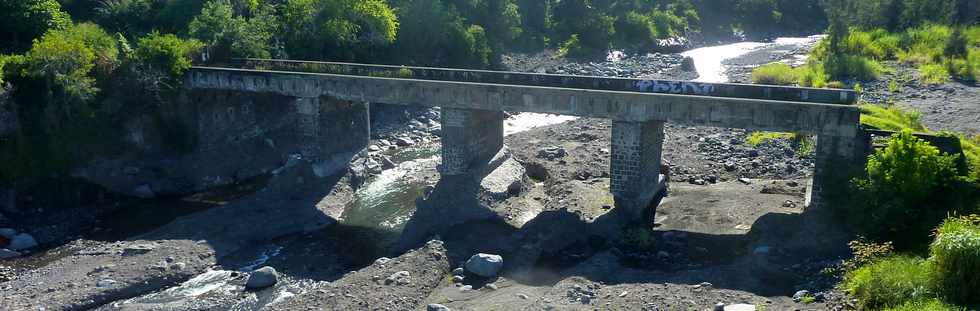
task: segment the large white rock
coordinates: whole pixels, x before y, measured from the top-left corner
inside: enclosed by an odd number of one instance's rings
[[[38,246],[37,241],[30,235],[26,233],[22,233],[16,235],[12,238],[8,247],[9,249],[17,251],[22,250],[33,248]]]
[[[503,260],[501,256],[492,254],[479,253],[472,256],[464,265],[467,271],[482,277],[495,277],[503,267]]]
[[[497,168],[485,177],[481,182],[481,187],[484,192],[491,197],[498,200],[507,198],[514,194],[519,193],[523,185],[526,172],[525,168],[518,162],[515,159],[511,158],[505,161]]]
[[[266,266],[252,272],[249,277],[245,286],[246,288],[251,289],[259,289],[269,287],[275,285],[278,281],[278,273],[274,268]]]
[[[724,307],[724,311],[756,311],[756,307],[755,305],[745,304],[735,304],[731,305],[728,305]]]

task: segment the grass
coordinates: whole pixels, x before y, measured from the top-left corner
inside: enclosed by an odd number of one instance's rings
[[[798,83],[800,74],[797,70],[786,64],[776,62],[778,63],[772,63],[755,68],[752,72],[752,81],[757,84],[780,85],[794,85]]]
[[[930,246],[930,252],[936,278],[936,285],[948,300],[963,303],[971,303],[980,304],[980,216],[949,218],[937,229],[936,238]]]
[[[752,132],[746,139],[746,143],[752,146],[756,146],[770,141],[781,139],[791,139],[796,135],[792,133],[768,132]]]
[[[915,301],[906,303],[900,306],[884,309],[884,311],[967,311],[967,308],[960,307],[943,302],[937,299],[929,299],[927,300]]]
[[[896,131],[900,131],[904,129],[910,129],[915,132],[928,132],[928,130],[921,122],[921,113],[914,110],[905,110],[896,106],[887,107],[876,105],[864,104],[860,106],[861,114],[861,124],[867,126],[883,130]]]
[[[928,262],[922,259],[908,256],[894,256],[880,260],[847,273],[843,285],[844,289],[853,297],[857,299],[859,310],[878,310],[884,308],[900,306],[908,302],[934,298],[935,294],[932,289],[931,282],[933,269]]]
[[[919,71],[921,76],[921,80],[925,83],[934,85],[939,84],[944,84],[950,80],[950,74],[946,67],[942,65],[938,64],[930,63],[925,63],[919,66]]]

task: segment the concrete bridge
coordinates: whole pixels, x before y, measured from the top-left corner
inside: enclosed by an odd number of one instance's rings
[[[275,60],[238,59],[223,67],[195,67],[187,73],[185,87],[247,92],[268,92],[292,97],[298,135],[308,142],[303,149],[304,156],[315,160],[330,156],[325,145],[335,140],[356,139],[365,147],[369,138],[369,104],[378,103],[442,107],[442,162],[439,172],[444,175],[472,175],[479,178],[492,169],[491,160],[503,147],[503,111],[550,113],[612,120],[611,189],[618,207],[641,212],[662,188],[661,161],[665,122],[694,126],[707,126],[766,131],[794,132],[817,135],[815,178],[808,196],[809,206],[819,205],[822,191],[832,173],[832,164],[852,163],[861,156],[859,132],[859,109],[852,104],[858,99],[854,91],[788,87],[595,77],[434,68]],[[326,124],[322,115],[334,113],[356,114],[351,124]]]

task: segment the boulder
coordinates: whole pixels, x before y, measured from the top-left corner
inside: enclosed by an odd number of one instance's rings
[[[451,311],[451,309],[443,305],[439,304],[428,304],[426,310],[429,311]]]
[[[133,195],[139,198],[147,199],[151,199],[156,197],[155,193],[152,189],[150,185],[146,184],[143,184],[138,186],[133,189]]]
[[[503,266],[503,260],[501,256],[492,254],[479,253],[472,256],[465,264],[466,270],[476,275],[489,278],[492,277],[496,277]]]
[[[806,290],[798,290],[793,296],[793,301],[796,302],[800,302],[806,297],[811,296],[810,292]]]
[[[266,266],[252,272],[249,277],[246,283],[245,287],[248,289],[260,289],[268,287],[275,285],[278,281],[278,274],[274,268]]]
[[[691,72],[697,72],[694,59],[691,57],[684,57],[681,64],[681,70]]]
[[[8,248],[16,251],[30,249],[38,246],[38,244],[34,237],[26,233],[16,234],[11,240]]]
[[[407,271],[399,271],[392,274],[386,278],[385,283],[387,285],[395,284],[400,285],[405,285],[410,283],[410,273]]]
[[[410,138],[404,137],[399,137],[395,139],[395,144],[402,147],[414,145],[415,141]]]
[[[507,160],[485,177],[481,182],[481,189],[490,197],[498,200],[505,199],[520,192],[525,179],[526,169],[518,162],[512,158]]]
[[[8,239],[12,239],[17,233],[18,232],[14,229],[10,228],[0,228],[0,236],[1,236]]]
[[[755,305],[745,304],[735,304],[731,305],[727,305],[724,307],[724,311],[756,311],[756,307]]]

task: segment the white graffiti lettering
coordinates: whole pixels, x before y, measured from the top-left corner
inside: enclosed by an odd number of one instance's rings
[[[634,85],[639,91],[643,92],[664,93],[679,94],[710,95],[714,90],[714,85],[694,82],[670,81],[646,80],[642,80],[634,83]]]

